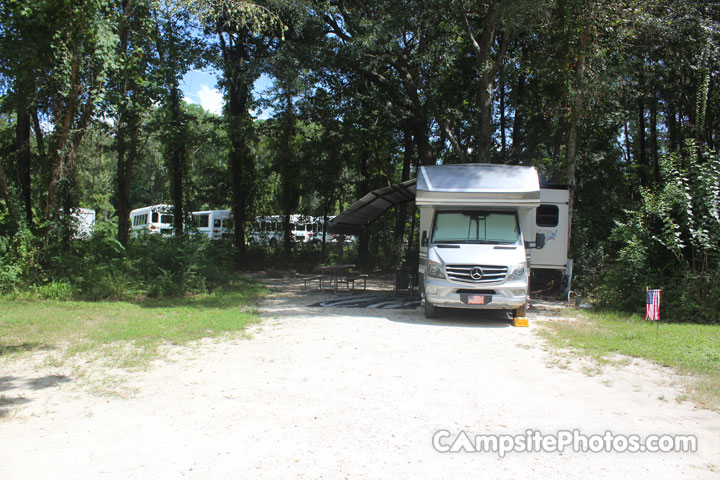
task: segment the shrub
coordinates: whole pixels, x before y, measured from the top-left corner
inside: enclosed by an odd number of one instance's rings
[[[640,206],[636,209],[626,211],[627,221],[617,223],[612,238],[616,253],[610,263],[602,285],[594,293],[595,299],[615,307],[634,310],[641,310],[646,287],[663,288],[662,307],[666,317],[678,321],[718,322],[716,311],[720,295],[720,242],[720,160],[717,155],[698,155],[696,146],[689,144],[683,156],[669,155],[661,160],[662,184],[654,189],[642,189]]]

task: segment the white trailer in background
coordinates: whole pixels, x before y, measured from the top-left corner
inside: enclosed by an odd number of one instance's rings
[[[171,205],[159,204],[135,209],[130,212],[130,221],[133,234],[137,235],[143,232],[153,234],[171,235],[173,232],[173,222],[174,224],[173,208]]]
[[[93,235],[96,217],[96,213],[94,209],[80,208],[72,208],[69,213],[74,220],[76,229],[75,238],[88,238]]]
[[[529,268],[551,268],[564,269],[567,264],[567,189],[541,193],[537,171],[532,167],[485,164],[464,164],[443,166],[424,166],[419,169],[416,187],[416,203],[420,210],[419,289],[423,295],[426,317],[435,317],[437,307],[511,310],[517,316],[522,316],[527,308]],[[548,251],[543,250],[549,240]]]
[[[257,216],[248,237],[251,243],[275,246],[284,243],[284,217],[280,215]],[[293,243],[302,243],[321,242],[323,238],[323,218],[304,215],[294,214],[290,216],[290,225],[291,239]],[[326,242],[337,243],[340,237],[332,234],[326,233]],[[352,242],[354,237],[346,235],[345,240],[346,244]],[[335,217],[328,217],[329,222]]]
[[[192,212],[192,218],[194,227],[200,232],[212,240],[217,240],[222,238],[226,238],[232,235],[233,231],[233,222],[231,210],[211,210],[207,211],[202,211]]]

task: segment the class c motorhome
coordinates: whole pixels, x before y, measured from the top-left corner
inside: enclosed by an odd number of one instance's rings
[[[416,187],[416,203],[420,211],[419,288],[423,296],[426,317],[433,318],[438,307],[512,310],[515,316],[523,316],[527,306],[529,272],[531,268],[547,268],[565,270],[567,263],[568,213],[568,190],[564,188],[540,189],[537,170],[533,167],[486,164],[463,164],[440,166],[424,166],[419,169]]]
[[[217,240],[229,237],[233,234],[233,220],[231,210],[210,210],[206,211],[200,211],[192,212],[193,225],[199,233],[203,234],[212,240]]]
[[[130,212],[130,222],[133,234],[137,235],[143,232],[153,234],[172,235],[174,219],[172,212],[173,206],[160,204],[135,209]]]

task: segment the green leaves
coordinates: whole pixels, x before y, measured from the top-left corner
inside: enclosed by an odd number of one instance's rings
[[[663,297],[672,318],[679,320],[687,318],[714,321],[713,305],[720,291],[717,282],[720,277],[720,187],[720,156],[713,152],[703,152],[690,140],[681,154],[670,154],[661,159],[662,184],[655,187],[642,189],[639,207],[626,211],[628,221],[616,223],[612,239],[620,245],[615,263],[605,279],[605,289],[619,293],[614,300],[617,306],[638,306],[644,287],[651,286],[664,289]]]

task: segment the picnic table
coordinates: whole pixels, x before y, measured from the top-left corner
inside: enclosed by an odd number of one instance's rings
[[[335,265],[324,265],[320,266],[322,278],[321,285],[321,289],[324,290],[326,285],[333,285],[333,291],[337,291],[339,281],[347,282],[348,271],[356,265],[353,264],[339,264]],[[341,280],[342,277],[345,280]]]
[[[307,277],[304,278],[306,290],[309,284],[307,283],[317,280],[319,284],[319,288],[323,291],[331,286],[336,293],[339,283],[344,283],[348,289],[354,290],[356,282],[362,280],[363,284],[363,290],[366,290],[368,274],[350,273],[351,268],[356,266],[353,264],[338,264],[334,265],[324,265],[320,266],[320,274]]]

